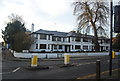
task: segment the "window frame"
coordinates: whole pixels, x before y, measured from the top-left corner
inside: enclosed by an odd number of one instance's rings
[[[39,46],[39,49],[46,49],[47,47],[47,45],[45,44],[39,44],[40,48]],[[46,47],[41,46],[44,45]],[[41,48],[42,47],[44,48]]]

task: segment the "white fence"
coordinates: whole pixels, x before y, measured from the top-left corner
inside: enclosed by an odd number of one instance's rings
[[[14,56],[20,58],[32,58],[33,55],[37,55],[39,59],[40,58],[54,58],[63,57],[65,53],[14,53]],[[96,53],[66,53],[70,55],[70,57],[74,57],[87,56],[100,56],[109,55],[109,52],[100,52]],[[120,52],[116,52],[116,55],[120,54]]]

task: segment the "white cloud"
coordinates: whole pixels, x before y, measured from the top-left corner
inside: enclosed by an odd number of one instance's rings
[[[65,13],[65,11],[66,13],[68,9],[67,4],[65,1],[66,0],[37,0],[39,4],[39,8],[46,13],[54,16],[60,15]]]
[[[0,0],[0,5],[1,3],[0,10],[1,10],[0,17],[0,29],[4,29],[4,28],[6,25],[5,21],[6,23],[8,20],[7,16],[8,17],[11,13],[19,14],[17,15],[23,16],[23,21],[24,19],[26,23],[26,27],[29,29],[31,29],[31,23],[34,23],[35,25],[35,30],[42,29],[50,30],[65,31],[67,32],[73,29],[74,23],[75,22],[71,23],[72,22],[70,21],[74,19],[69,19],[68,20],[64,18],[69,18],[68,15],[70,13],[69,17],[70,16],[72,16],[72,10],[71,6],[72,0]],[[56,28],[55,26],[54,22],[55,24],[56,22]],[[63,20],[61,19],[58,18],[63,18]],[[1,37],[0,40],[1,42]],[[63,21],[64,19],[64,23]],[[0,34],[1,36],[1,32]]]

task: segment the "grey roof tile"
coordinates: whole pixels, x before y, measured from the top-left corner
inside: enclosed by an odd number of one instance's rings
[[[41,29],[33,33],[38,33],[51,35],[56,36],[62,37],[66,37],[67,35],[67,33],[63,32],[55,31],[43,30]]]
[[[72,31],[68,33],[64,32],[54,31],[45,30],[41,29],[33,33],[44,34],[51,35],[61,37],[74,37],[79,36],[83,38],[85,37],[93,39],[95,37],[91,35],[87,35],[81,34],[81,35],[76,33],[75,31]],[[108,39],[110,38],[103,37],[99,37],[99,39]]]

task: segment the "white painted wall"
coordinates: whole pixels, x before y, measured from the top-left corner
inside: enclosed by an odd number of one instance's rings
[[[40,58],[46,58],[46,54],[47,56],[47,58],[57,58],[57,56],[61,56],[60,57],[62,56],[63,57],[65,53],[14,53],[14,56],[20,58],[32,58],[33,55],[37,55],[39,59]],[[74,57],[87,56],[100,56],[109,55],[109,52],[100,52],[102,53],[98,52],[100,53],[66,53],[70,55],[70,57]],[[120,52],[116,52],[116,56],[117,55],[119,54],[120,56]]]
[[[70,42],[68,42],[68,38],[69,37],[65,38],[65,42],[59,41],[52,41],[52,35],[50,35],[50,40],[48,40],[48,34],[47,36],[47,40],[44,40],[40,39],[40,34],[38,34],[38,39],[36,39],[36,41],[31,47],[30,51],[41,51],[44,49],[39,50],[41,49],[35,49],[36,44],[38,44],[38,48],[39,48],[39,44],[48,44],[46,45],[50,44],[51,46],[51,44],[62,45],[71,45],[75,46],[76,45],[80,45],[82,50],[84,50],[83,47],[84,46],[88,46],[88,49],[90,46],[94,46],[94,43],[93,45],[91,40],[91,42],[83,42],[83,38],[81,38],[81,42],[77,42],[75,41],[75,37],[70,37]],[[105,47],[110,45],[106,43],[102,43],[104,44],[100,44],[100,46],[105,46]],[[51,51],[51,49],[45,49],[45,51]],[[74,50],[70,50],[73,51],[79,51],[75,49],[72,49]],[[53,51],[57,51],[56,49],[53,49]],[[63,50],[59,50],[58,48],[58,51],[62,51]],[[90,51],[93,49],[88,50]],[[36,36],[35,33],[34,36]],[[71,40],[74,39],[74,41]],[[106,50],[106,48],[103,49]]]

